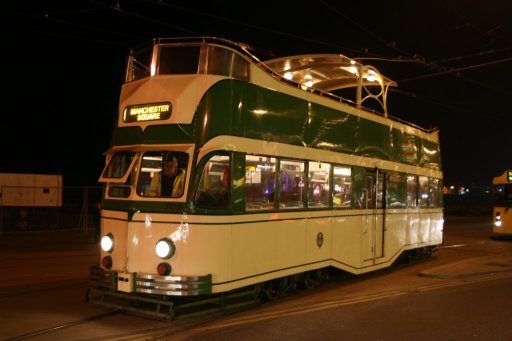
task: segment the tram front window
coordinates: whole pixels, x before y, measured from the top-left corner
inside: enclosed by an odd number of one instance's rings
[[[185,176],[189,158],[187,153],[182,152],[166,151],[154,151],[146,152],[142,155],[137,185],[137,195],[144,197],[171,197],[176,198],[182,196],[184,192]]]

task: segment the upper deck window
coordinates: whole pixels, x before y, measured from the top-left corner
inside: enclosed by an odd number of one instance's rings
[[[126,80],[128,82],[151,76],[151,66],[153,50],[153,46],[148,46],[136,51],[131,55],[129,59]]]
[[[200,57],[200,46],[196,45],[190,45],[176,46],[171,45],[171,46],[160,46],[158,74],[197,74]]]
[[[219,46],[211,45],[208,48],[208,52],[207,73],[209,74],[226,76],[243,80],[248,80],[249,74],[249,63],[240,55],[231,50]]]
[[[151,76],[157,74],[162,75],[193,74],[207,74],[224,76],[244,80],[249,80],[249,62],[241,55],[233,50],[222,46],[206,44],[179,44],[169,45],[166,44],[162,45],[157,45],[157,49],[151,46],[135,51],[130,56],[127,71],[126,81],[128,82]],[[157,59],[153,59],[153,51],[157,51],[158,54]],[[156,67],[151,63],[156,62]]]

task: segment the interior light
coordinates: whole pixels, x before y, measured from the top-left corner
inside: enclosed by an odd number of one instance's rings
[[[284,78],[290,80],[292,79],[292,74],[291,72],[287,72],[284,74]]]

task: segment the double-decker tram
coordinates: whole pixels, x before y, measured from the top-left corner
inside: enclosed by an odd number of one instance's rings
[[[269,298],[296,285],[310,286],[323,278],[330,267],[358,274],[388,267],[402,254],[433,254],[443,239],[442,176],[438,131],[424,129],[388,116],[386,102],[388,88],[397,85],[374,68],[339,54],[300,55],[261,61],[247,45],[216,38],[159,39],[130,53],[119,103],[119,112],[110,147],[106,154],[106,165],[99,179],[104,185],[101,219],[101,263],[90,271],[97,285],[87,292],[90,302],[109,305],[109,299],[139,300],[158,304],[173,301],[176,296],[213,298],[250,289]]]
[[[493,178],[493,233],[497,235],[512,235],[512,169],[508,169],[501,175]]]

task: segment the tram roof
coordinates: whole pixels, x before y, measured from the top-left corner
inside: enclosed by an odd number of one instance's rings
[[[330,91],[358,86],[360,81],[360,75],[362,75],[362,86],[396,86],[396,83],[378,72],[377,69],[371,66],[361,64],[352,59],[340,54],[309,54],[284,57],[263,61],[261,62],[276,73],[281,75],[286,79],[323,91]]]

